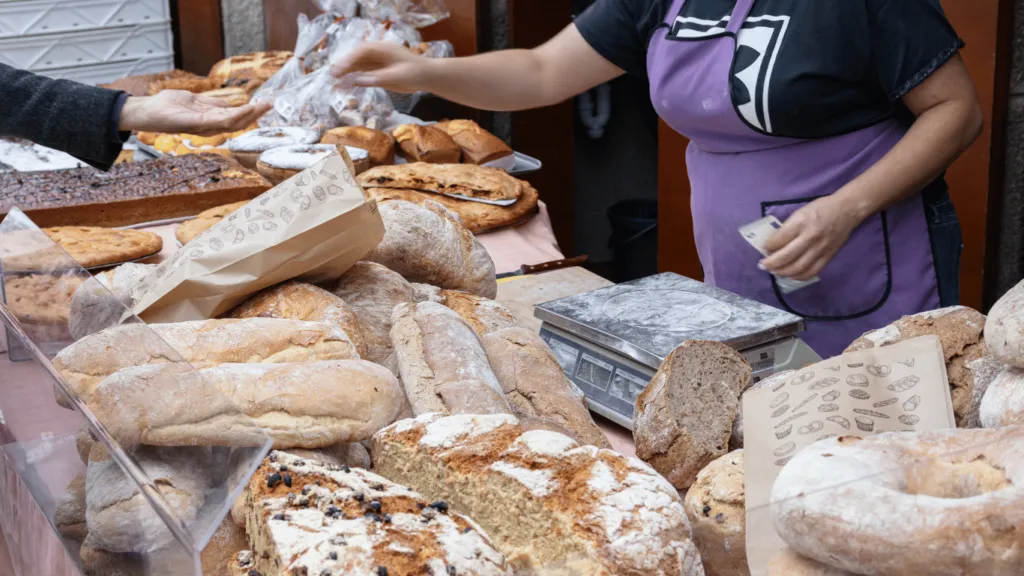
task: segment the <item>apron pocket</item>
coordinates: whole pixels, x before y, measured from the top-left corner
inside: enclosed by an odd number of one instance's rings
[[[888,299],[892,289],[892,279],[889,242],[885,211],[867,220],[852,233],[850,238],[819,275],[821,281],[787,295],[782,293],[773,277],[769,276],[778,299],[784,309],[810,320],[829,321],[839,321],[857,318],[873,313],[882,307]],[[796,211],[821,196],[794,200],[765,202],[761,203],[762,215],[772,215],[784,222]]]

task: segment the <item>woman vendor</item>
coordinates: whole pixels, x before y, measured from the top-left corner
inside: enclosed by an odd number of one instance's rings
[[[838,354],[859,335],[907,315],[959,302],[960,228],[942,172],[979,136],[983,117],[959,50],[963,45],[936,0],[598,0],[558,36],[536,49],[499,51],[466,58],[428,60],[393,45],[368,44],[338,64],[333,72],[355,85],[384,87],[395,91],[428,91],[467,106],[492,110],[520,110],[558,103],[627,72],[648,79],[654,107],[664,121],[691,141],[685,156],[692,188],[692,209],[696,242],[707,283],[806,317],[805,340],[823,357]],[[770,255],[764,258],[737,233],[739,228],[770,214],[784,223],[765,247]],[[773,275],[801,280],[819,277],[820,281],[786,295]]]

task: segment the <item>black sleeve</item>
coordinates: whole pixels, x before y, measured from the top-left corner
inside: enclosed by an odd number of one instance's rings
[[[0,64],[0,129],[0,135],[19,137],[69,154],[99,169],[108,170],[122,150],[123,135],[117,133],[116,126],[125,98],[121,92],[94,87],[66,80],[54,80]]]
[[[867,0],[871,29],[870,33],[874,64],[883,88],[894,103],[900,100],[954,56],[965,45],[946,18],[938,0]]]
[[[651,0],[597,0],[575,19],[575,24],[586,41],[603,57],[631,75],[647,79],[646,58],[648,42],[651,34],[658,23],[658,15],[653,13]]]

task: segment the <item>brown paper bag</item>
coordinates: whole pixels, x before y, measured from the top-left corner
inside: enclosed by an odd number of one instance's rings
[[[751,576],[763,576],[771,560],[787,546],[774,529],[770,507],[773,482],[787,462],[801,450],[826,437],[849,435],[867,436],[890,431],[923,431],[956,428],[942,346],[937,336],[924,336],[887,347],[846,354],[806,368],[769,387],[751,391],[743,395],[744,453],[746,508],[746,547]]]
[[[133,312],[148,323],[175,322],[214,318],[228,311],[262,289],[297,277],[313,282],[337,278],[379,244],[385,232],[374,202],[368,202],[342,155],[332,155],[253,200],[178,251],[172,259],[160,265],[132,292]]]

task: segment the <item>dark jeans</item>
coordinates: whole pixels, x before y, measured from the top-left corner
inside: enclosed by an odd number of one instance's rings
[[[961,229],[958,217],[944,181],[940,179],[928,187],[924,193],[925,211],[927,217],[935,270],[941,306],[946,307],[960,305],[960,266],[963,247]]]

